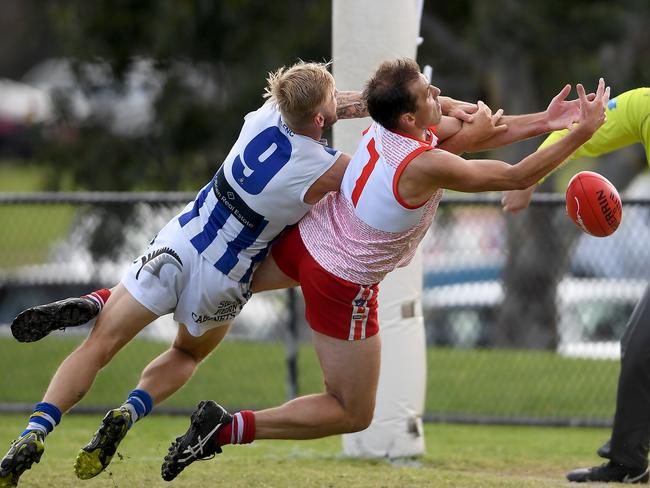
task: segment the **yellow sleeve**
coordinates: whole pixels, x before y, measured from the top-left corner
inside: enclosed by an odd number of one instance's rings
[[[563,130],[555,131],[550,134],[542,143],[537,150],[543,149],[557,142],[568,134],[569,131],[566,129]]]
[[[562,129],[564,130],[555,131],[550,134],[542,143],[538,148],[537,151],[541,150],[557,142],[564,137],[569,133],[569,129]],[[569,161],[574,158],[576,153],[575,152],[564,161],[550,173],[538,181],[538,184],[541,184],[551,173],[555,171],[561,167]]]

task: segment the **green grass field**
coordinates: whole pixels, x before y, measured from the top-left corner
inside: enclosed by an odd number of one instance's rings
[[[359,460],[342,457],[340,437],[309,441],[258,441],[248,446],[228,446],[215,460],[195,463],[170,484],[160,478],[160,466],[168,445],[174,437],[186,430],[188,420],[183,417],[153,416],[138,424],[121,445],[109,469],[93,480],[83,482],[76,479],[72,470],[72,464],[79,448],[89,440],[102,416],[71,415],[66,418],[46,443],[46,452],[40,464],[24,475],[20,484],[20,488],[84,486],[88,488],[182,487],[221,486],[236,488],[263,487],[536,487],[569,486],[563,479],[566,471],[578,466],[596,464],[597,460],[593,452],[608,435],[607,431],[599,429],[464,426],[440,424],[425,424],[427,454],[418,460],[392,464],[382,460]],[[4,414],[0,419],[0,439],[12,440],[24,423],[24,417]]]
[[[426,411],[441,414],[452,414],[610,419],[613,413],[618,365],[617,361],[567,359],[550,352],[487,350],[459,350],[440,348],[429,348],[428,355]],[[201,367],[190,382],[178,393],[165,402],[166,406],[192,408],[200,399],[213,398],[228,406],[237,407],[258,407],[275,405],[285,400],[285,349],[282,343],[225,341]],[[58,364],[80,342],[81,338],[50,337],[45,340],[29,344],[20,344],[9,338],[0,338],[0,402],[32,403],[39,400]],[[137,340],[129,344],[101,373],[82,405],[114,405],[120,403],[136,383],[144,366],[167,347],[165,343]],[[304,344],[299,351],[299,393],[322,391],[322,380],[317,360],[310,345]]]
[[[19,205],[0,205],[0,229],[12,229],[0,241],[0,269],[32,264],[39,264],[44,261],[52,244],[65,235],[73,219],[76,210],[74,205]],[[43,171],[35,166],[26,166],[19,163],[10,164],[5,162],[0,165],[0,192],[22,192],[41,191],[44,187],[44,178]]]

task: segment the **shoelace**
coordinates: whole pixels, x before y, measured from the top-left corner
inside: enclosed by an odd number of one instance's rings
[[[178,460],[182,462],[186,462],[194,457],[197,460],[207,460],[211,459],[216,456],[214,452],[206,456],[200,457],[203,453],[204,447],[213,436],[217,430],[221,425],[219,422],[203,439],[199,434],[198,438],[198,442],[195,446],[189,445],[183,450],[183,454],[190,454],[186,458]]]

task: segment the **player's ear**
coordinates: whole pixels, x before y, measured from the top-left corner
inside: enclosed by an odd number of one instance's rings
[[[413,126],[415,123],[415,117],[413,113],[404,113],[399,116],[400,124],[408,127]]]
[[[314,120],[317,126],[322,128],[325,124],[325,119],[324,115],[320,112],[318,112],[315,117]]]

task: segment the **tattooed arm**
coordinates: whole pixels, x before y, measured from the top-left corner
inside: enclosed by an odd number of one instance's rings
[[[337,115],[339,119],[361,118],[369,116],[367,105],[360,92],[354,91],[337,91],[336,95],[337,105]]]

